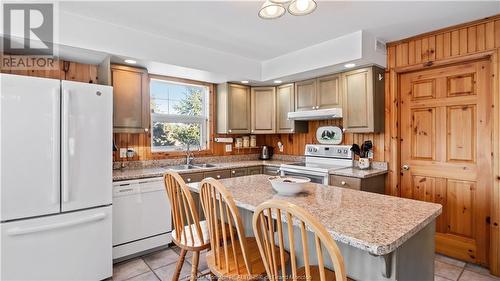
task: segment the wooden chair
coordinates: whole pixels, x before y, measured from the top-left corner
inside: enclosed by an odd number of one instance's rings
[[[175,244],[181,248],[180,259],[178,260],[175,272],[172,278],[173,281],[177,281],[184,262],[187,251],[193,251],[192,259],[191,280],[196,280],[200,253],[203,249],[208,249],[210,245],[208,231],[206,221],[200,221],[196,206],[189,190],[181,176],[178,173],[169,171],[164,174],[164,179],[167,196],[171,206],[174,229],[172,232],[172,239]]]
[[[270,200],[258,206],[253,215],[253,229],[262,258],[266,269],[267,275],[270,281],[287,280],[331,281],[350,280],[346,276],[345,268],[343,258],[334,240],[324,227],[319,221],[302,208],[291,203],[281,200]],[[287,274],[286,270],[281,270],[281,277],[278,272],[280,268],[285,268],[285,258],[286,254],[285,249],[283,224],[278,219],[277,228],[277,233],[272,219],[269,219],[273,213],[276,218],[284,218],[286,222],[289,241],[289,252],[291,264],[291,272]],[[293,222],[299,225],[304,262],[304,267],[297,268],[295,241]],[[318,265],[310,265],[306,225],[307,225],[314,235],[314,243]],[[325,268],[325,262],[323,253],[323,249],[325,249],[332,262],[335,272]],[[273,245],[276,245],[275,241],[277,239],[278,249]],[[275,262],[278,255],[280,263]]]
[[[209,233],[211,241],[215,241],[211,244],[211,249],[207,254],[207,264],[212,273],[219,279],[228,280],[254,280],[265,276],[265,268],[259,253],[258,247],[254,237],[246,237],[239,213],[232,196],[220,182],[212,178],[208,178],[201,181],[200,196],[203,210],[209,226]],[[229,233],[218,225],[226,223],[229,225]],[[283,259],[288,260],[288,256],[284,255]]]

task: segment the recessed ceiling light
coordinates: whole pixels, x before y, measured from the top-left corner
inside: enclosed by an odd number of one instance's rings
[[[283,82],[280,80],[274,80],[274,83],[277,84],[279,84]]]
[[[136,64],[136,61],[131,59],[127,59],[123,61],[125,61],[125,63],[132,64]]]
[[[248,80],[242,80],[241,83],[246,84],[250,83],[249,82]]]
[[[346,68],[352,68],[356,66],[356,64],[354,63],[348,63],[344,65]]]

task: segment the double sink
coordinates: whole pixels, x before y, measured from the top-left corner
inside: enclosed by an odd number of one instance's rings
[[[182,170],[199,169],[208,168],[217,167],[216,165],[207,163],[202,163],[204,164],[196,164],[182,165],[168,166],[167,168],[174,170]]]

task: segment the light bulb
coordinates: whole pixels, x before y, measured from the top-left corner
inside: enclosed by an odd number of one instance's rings
[[[309,5],[309,1],[307,0],[297,0],[296,6],[299,11],[303,11],[307,10]]]
[[[286,10],[281,4],[277,4],[273,3],[268,0],[262,5],[262,6],[259,12],[259,17],[263,18],[264,19],[273,19],[281,17],[286,11]]]
[[[278,7],[274,5],[271,5],[265,8],[265,13],[270,16],[272,16],[276,14],[278,10]]]

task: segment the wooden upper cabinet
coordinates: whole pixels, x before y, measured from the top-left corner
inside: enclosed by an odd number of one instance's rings
[[[316,79],[312,79],[308,80],[302,81],[295,83],[295,111],[299,111],[312,110],[316,109],[317,102],[316,93]]]
[[[295,83],[295,93],[296,97],[295,100],[296,104],[295,111],[301,111],[342,107],[342,98],[341,77],[340,73],[339,74],[331,75],[298,82]]]
[[[256,134],[267,134],[276,132],[276,87],[251,87],[251,133]]]
[[[146,69],[136,68],[118,65],[112,65],[111,70],[113,90],[113,122],[114,132],[127,132],[131,133],[148,132],[150,126],[149,122],[150,118],[149,105],[149,81]]]
[[[316,93],[317,101],[317,109],[321,109],[341,107],[342,105],[341,77],[340,73],[335,75],[332,75],[318,78],[316,83],[317,85],[317,95]]]
[[[293,133],[294,129],[294,122],[288,119],[288,112],[293,112],[295,107],[294,83],[282,85],[277,87],[276,98],[277,101],[276,106],[276,133]]]
[[[226,83],[217,85],[217,133],[222,134],[239,134],[250,133],[251,121],[251,108],[250,87],[241,85]]]
[[[344,73],[342,74],[344,87],[343,100],[343,122],[344,128],[350,132],[370,133],[373,132],[383,132],[384,128],[384,70],[377,67],[370,67],[368,68],[359,69]]]

